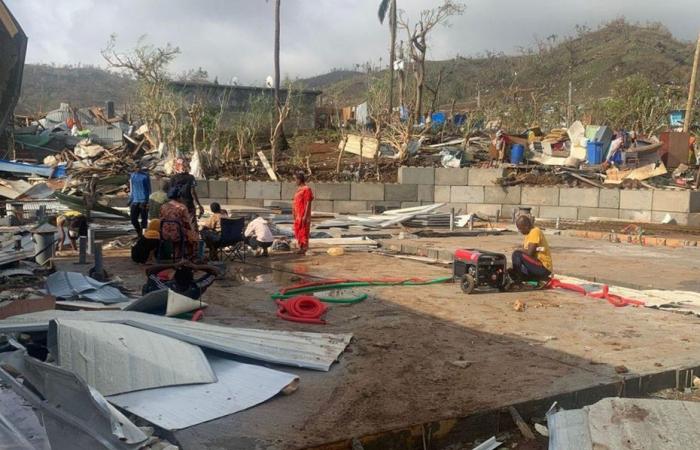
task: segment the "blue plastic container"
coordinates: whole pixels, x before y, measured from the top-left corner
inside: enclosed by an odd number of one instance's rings
[[[604,143],[596,141],[589,141],[587,145],[587,161],[589,165],[597,165],[602,163],[603,159],[603,147]]]
[[[524,152],[525,150],[523,144],[515,144],[511,147],[510,154],[510,162],[513,164],[521,164],[524,159]]]

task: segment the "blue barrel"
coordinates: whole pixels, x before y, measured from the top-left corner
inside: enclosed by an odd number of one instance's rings
[[[587,145],[587,161],[589,165],[594,165],[601,164],[603,160],[603,147],[604,143],[596,141],[589,141]]]
[[[515,144],[511,147],[510,154],[510,162],[513,164],[521,164],[524,159],[524,152],[525,150],[523,144]]]

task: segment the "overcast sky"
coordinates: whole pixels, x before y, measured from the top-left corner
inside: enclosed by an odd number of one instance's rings
[[[236,77],[243,83],[260,84],[273,70],[273,0],[104,0],[4,0],[29,36],[27,62],[105,65],[100,55],[112,32],[117,34],[119,48],[132,49],[138,37],[145,34],[149,43],[161,45],[169,42],[183,51],[171,68],[174,73],[201,66],[223,84]],[[490,50],[513,53],[517,47],[532,45],[535,36],[572,34],[575,24],[584,24],[594,28],[600,23],[622,16],[633,22],[661,21],[680,39],[694,40],[700,30],[700,17],[697,13],[697,0],[465,0],[467,8],[463,16],[452,18],[450,27],[438,29],[431,37],[429,59],[444,59],[458,55],[467,56]],[[379,24],[377,17],[378,0],[282,0],[281,70],[284,77],[306,77],[324,73],[333,67],[349,68],[369,60],[377,64],[381,56],[387,61],[388,26]],[[413,18],[419,10],[437,5],[441,0],[398,0],[399,7]]]

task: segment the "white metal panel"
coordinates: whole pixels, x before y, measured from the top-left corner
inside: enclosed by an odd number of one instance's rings
[[[238,328],[220,326],[199,322],[193,322],[136,312],[126,311],[69,311],[51,310],[15,316],[0,321],[0,333],[47,330],[50,320],[57,318],[68,320],[85,320],[103,322],[125,323],[132,326],[152,331],[204,347],[268,362],[326,371],[345,349],[352,339],[352,334],[336,334]]]
[[[196,383],[215,383],[216,378],[205,356],[200,348],[175,339],[120,324],[91,322],[85,321],[57,320],[52,323],[49,335],[49,346],[58,365],[79,375],[104,395],[110,395],[157,387]]]
[[[106,398],[112,403],[164,429],[177,430],[212,420],[244,410],[263,402],[276,395],[289,384],[298,380],[296,375],[213,356],[209,356],[209,361],[218,379],[217,383],[202,385],[174,386],[116,395]]]

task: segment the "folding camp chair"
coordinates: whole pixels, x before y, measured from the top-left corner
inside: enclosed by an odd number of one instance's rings
[[[166,243],[169,245],[170,258],[164,258],[166,259],[175,260],[176,244],[179,244],[180,253],[179,251],[180,259],[185,259],[186,255],[186,237],[182,225],[179,221],[171,220],[161,220],[160,225],[160,239],[156,253],[156,261],[159,262],[163,261],[164,257],[164,247]],[[166,224],[172,224],[177,226],[179,238],[181,238],[177,241],[167,240],[163,239],[163,226]]]
[[[216,246],[223,258],[230,260],[239,260],[245,263],[245,251],[246,247],[244,235],[245,219],[244,217],[237,218],[221,218],[221,238]]]

